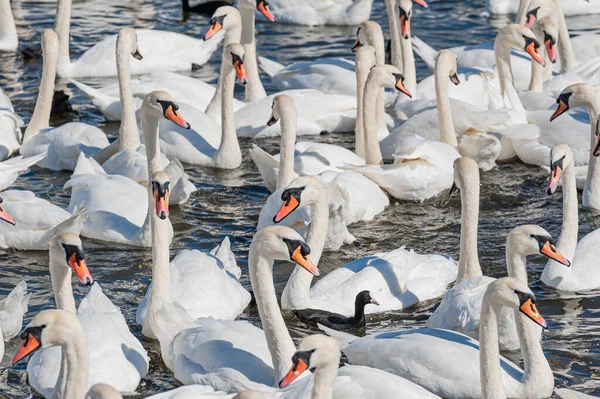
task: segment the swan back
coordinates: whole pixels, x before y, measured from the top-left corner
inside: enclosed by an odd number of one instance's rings
[[[121,393],[111,386],[107,384],[100,383],[93,385],[87,393],[84,399],[122,399]]]

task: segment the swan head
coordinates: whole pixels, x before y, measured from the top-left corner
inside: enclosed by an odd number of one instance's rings
[[[555,14],[554,5],[550,3],[546,0],[533,0],[528,4],[525,16],[526,16],[525,26],[530,29],[537,21]]]
[[[550,172],[546,188],[547,195],[551,195],[556,191],[562,173],[567,167],[573,163],[573,154],[571,148],[565,144],[561,144],[552,148],[550,155]]]
[[[272,112],[270,117],[266,124],[267,126],[271,126],[278,122],[282,118],[288,118],[293,121],[296,120],[296,109],[295,104],[292,98],[286,95],[279,95],[274,97],[272,104]]]
[[[524,314],[534,322],[544,328],[548,327],[546,322],[537,309],[535,296],[526,284],[515,278],[505,277],[496,280],[489,284],[483,299],[483,301],[491,302],[501,306],[517,309]]]
[[[209,29],[203,37],[204,41],[208,40],[214,36],[219,32],[224,29],[225,30],[229,29],[235,26],[241,26],[241,16],[238,9],[234,7],[230,6],[220,6],[214,13],[211,18],[209,22]]]
[[[558,251],[555,243],[548,232],[540,226],[534,225],[522,225],[512,230],[509,234],[507,240],[507,254],[510,248],[513,253],[524,256],[540,254],[566,266],[570,266],[570,261]]]
[[[465,191],[472,187],[479,188],[480,177],[477,163],[472,158],[466,157],[459,157],[454,162],[454,177],[453,184],[449,192],[449,197],[456,197],[461,191]]]
[[[315,276],[319,276],[320,272],[308,256],[312,252],[310,248],[299,234],[291,228],[284,226],[270,226],[256,232],[250,247],[250,258],[253,252],[257,252],[264,258],[271,262],[275,260],[291,260]]]
[[[125,52],[131,54],[135,59],[140,60],[143,58],[139,50],[138,45],[136,32],[133,28],[128,27],[121,29],[118,35],[116,44],[117,48],[117,53],[119,53],[121,49]]]
[[[147,94],[143,101],[141,108],[141,112],[142,116],[150,117],[156,119],[164,118],[169,120],[181,127],[186,129],[190,129],[190,125],[185,120],[182,115],[178,112],[179,106],[175,103],[167,92],[161,91],[154,91]]]
[[[556,99],[557,108],[550,118],[550,122],[567,111],[571,108],[590,105],[592,101],[597,95],[594,86],[586,83],[578,83],[567,86]]]
[[[370,45],[375,47],[375,41],[383,41],[383,33],[381,27],[377,22],[373,21],[364,21],[358,26],[356,33],[356,39],[354,44],[352,47],[352,52],[356,52],[359,48],[365,45]]]
[[[51,271],[63,274],[70,269],[74,272],[80,282],[86,285],[91,285],[94,280],[88,269],[84,254],[80,237],[78,235],[70,233],[63,233],[54,236],[50,242],[50,254],[51,268],[57,268]]]
[[[333,338],[323,335],[312,335],[303,339],[292,358],[292,367],[283,379],[279,383],[279,388],[284,388],[290,384],[306,370],[313,370],[317,368],[334,364],[335,365],[339,364],[340,356],[340,348],[338,342]]]
[[[509,44],[513,48],[527,52],[533,59],[541,65],[545,67],[545,62],[540,53],[540,44],[533,32],[527,27],[516,24],[510,24],[500,30],[497,37],[497,41],[503,41]],[[498,46],[495,43],[495,48]]]
[[[549,59],[552,63],[556,63],[557,59],[556,48],[557,39],[558,35],[558,27],[554,24],[550,18],[543,18],[538,21],[537,25],[540,31],[540,34],[543,38],[543,42]]]
[[[162,220],[166,219],[169,215],[169,190],[170,180],[168,174],[162,171],[158,171],[153,174],[151,184],[153,197],[155,201],[156,211],[157,216]]]
[[[460,82],[457,72],[457,55],[453,51],[445,49],[439,52],[436,61],[436,68],[442,68],[443,70],[439,72],[443,73],[447,72],[450,80],[453,84],[458,85]]]
[[[97,383],[90,388],[85,397],[85,399],[122,399],[121,393],[110,385],[101,383]]]
[[[53,64],[51,65],[55,65],[58,59],[59,47],[59,40],[58,36],[54,30],[50,29],[44,29],[42,32],[42,43],[41,45],[42,49],[42,53],[44,61]]]
[[[370,291],[366,290],[364,290],[357,294],[356,298],[355,299],[355,308],[360,307],[364,308],[367,304],[373,304],[379,306],[380,304],[373,296]]]
[[[300,207],[312,204],[318,201],[325,193],[323,185],[317,178],[310,176],[302,176],[293,180],[281,194],[281,199],[283,202],[280,208],[273,218],[273,223],[278,223],[282,221],[295,210]]]
[[[401,29],[401,34],[404,39],[409,39],[411,36],[411,31],[410,22],[412,15],[413,0],[398,0],[399,8],[399,14]]]
[[[379,65],[373,68],[369,74],[369,80],[375,80],[380,87],[387,88],[394,88],[408,96],[409,98],[413,98],[411,94],[405,86],[404,83],[405,78],[403,74],[395,67],[391,65]]]
[[[16,221],[5,211],[2,205],[3,201],[2,197],[0,197],[0,220],[1,220],[10,224],[14,226],[15,224],[16,226]]]
[[[84,334],[76,315],[62,310],[55,309],[51,310],[46,310],[38,313],[21,333],[20,338],[24,341],[12,359],[13,366],[29,355],[35,352],[41,348],[46,348],[54,346],[63,346],[67,344],[73,336],[84,338]]]
[[[242,8],[254,11],[254,10],[258,10],[265,18],[271,22],[276,22],[276,17],[272,13],[269,8],[269,4],[267,0],[239,0],[238,5],[240,9]]]
[[[233,68],[235,71],[239,82],[245,85],[248,79],[244,62],[244,58],[245,54],[244,48],[241,44],[237,43],[229,43],[225,48],[223,54],[228,54],[230,58],[225,57],[225,61],[230,61],[224,64],[229,68]]]

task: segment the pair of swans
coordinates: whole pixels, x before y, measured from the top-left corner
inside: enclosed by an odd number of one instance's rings
[[[18,335],[22,329],[23,321],[23,315],[27,312],[29,299],[31,295],[27,291],[27,285],[25,281],[20,281],[15,288],[4,299],[0,300],[0,359],[3,357],[5,348],[4,342],[10,340]]]
[[[432,392],[443,397],[548,397],[552,395],[554,386],[554,377],[542,349],[539,338],[539,326],[546,328],[546,323],[536,309],[534,295],[520,278],[509,277],[496,280],[489,284],[482,300],[479,335],[479,342],[461,333],[447,330],[424,328],[410,330],[386,332],[359,338],[343,333],[327,330],[344,342],[343,351],[351,364],[370,366],[382,369],[415,382]],[[525,225],[516,228],[509,233],[507,240],[507,263],[518,262],[524,264],[527,255],[539,254],[541,249],[550,239],[549,234],[539,226]],[[508,306],[514,313],[525,366],[524,370],[499,355],[498,340],[498,329],[501,322],[500,308]],[[453,356],[439,356],[450,352]]]
[[[454,187],[460,191],[461,199],[461,233],[460,240],[459,273],[456,285],[445,293],[440,304],[425,325],[429,328],[440,328],[457,331],[476,339],[479,335],[481,322],[480,317],[483,298],[488,286],[496,279],[483,275],[478,257],[477,238],[479,202],[479,172],[476,164],[471,158],[463,157],[456,160],[454,166]],[[520,345],[513,312],[503,309],[499,317],[502,322],[499,328],[499,346],[501,350],[517,351]],[[553,242],[549,241],[544,242],[540,241],[540,252],[547,257],[561,263],[560,268],[569,269],[569,261],[557,251]],[[528,285],[525,263],[512,258],[507,264],[509,276],[517,279]],[[507,258],[513,251],[514,243],[509,242],[507,249]]]

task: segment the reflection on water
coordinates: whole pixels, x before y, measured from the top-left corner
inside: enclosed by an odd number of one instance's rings
[[[247,272],[247,253],[260,209],[268,194],[255,167],[245,152],[253,142],[248,139],[241,139],[244,155],[243,167],[234,171],[218,171],[193,167],[186,168],[199,190],[188,203],[172,210],[171,217],[175,232],[172,255],[185,248],[210,250],[229,234],[240,267]],[[531,258],[529,274],[540,309],[551,326],[544,336],[543,346],[559,385],[576,387],[590,393],[600,394],[600,291],[578,295],[560,293],[542,286],[538,280],[545,261],[540,258]],[[485,274],[498,277],[505,275],[504,254],[506,233],[518,224],[533,223],[542,225],[556,237],[561,229],[561,195],[547,196],[544,192],[546,174],[540,168],[517,165],[502,165],[482,175],[479,252]],[[403,245],[421,252],[436,252],[458,258],[459,239],[460,201],[443,196],[421,203],[395,203],[371,223],[360,223],[350,228],[357,241],[335,253],[325,253],[320,267],[326,273],[357,257],[394,249]],[[92,0],[74,2],[71,53],[75,58],[105,35],[116,33],[123,26],[174,30],[200,38],[206,29],[208,18],[192,14],[184,21],[178,0],[153,0]],[[86,240],[83,245],[88,255],[90,270],[114,303],[121,308],[134,333],[141,338],[141,330],[134,324],[136,307],[144,293],[150,277],[151,252]],[[355,27],[305,27],[265,23],[257,22],[259,54],[287,63],[323,56],[353,57],[349,50],[354,40]],[[437,48],[491,41],[495,33],[488,19],[481,17],[484,0],[431,2],[429,10],[414,7],[413,33]],[[47,254],[39,252],[0,251],[0,299],[24,277],[33,293],[28,320],[38,311],[53,306]],[[16,111],[28,122],[33,109],[41,72],[41,61],[25,62],[21,54],[0,54],[0,85],[12,98]],[[53,27],[55,2],[12,1],[22,47],[39,45],[40,30]],[[70,174],[35,169],[19,179],[14,186],[35,191],[38,195],[64,207],[69,203],[69,193],[61,190]],[[429,301],[407,311],[372,316],[368,318],[367,333],[421,327],[437,303]],[[158,344],[143,339],[152,359],[150,373],[137,390],[140,397],[175,387],[177,383],[162,363]],[[6,355],[0,366],[0,389],[12,397],[27,397],[25,365],[11,368],[8,363],[19,343],[14,341],[7,344]],[[77,119],[99,126],[112,138],[118,131],[118,124],[106,123],[84,95],[66,82],[60,82],[71,92]],[[600,226],[595,212],[580,209],[580,232],[584,234]],[[288,262],[276,263],[274,276],[277,293],[281,293],[292,267]],[[220,61],[216,55],[208,65],[189,75],[215,82]],[[600,30],[600,19],[596,16],[571,18],[570,23],[574,29]],[[285,318],[294,339],[316,332],[296,322],[293,315],[286,313]],[[313,139],[350,146],[354,143],[351,135],[327,135]],[[381,23],[387,33],[387,19],[383,2],[375,1],[372,18]],[[267,151],[278,152],[277,138],[257,141]],[[250,306],[242,318],[259,324],[258,311]],[[419,59],[417,68],[419,79],[430,73]],[[79,300],[88,290],[78,284],[74,291]],[[496,28],[505,25],[509,19],[497,18],[491,24]],[[276,90],[263,74],[263,81],[268,92]],[[521,362],[520,354],[509,354],[512,361]],[[244,273],[242,283],[249,289],[249,277]]]

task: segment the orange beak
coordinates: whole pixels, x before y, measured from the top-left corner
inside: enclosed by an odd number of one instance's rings
[[[257,10],[271,22],[275,22],[276,21],[276,17],[274,16],[270,10],[266,1],[260,1],[257,6]]]
[[[556,54],[556,50],[554,45],[553,45],[551,40],[546,40],[545,43],[545,45],[547,52],[549,58],[552,63],[556,63],[557,59]]]
[[[530,54],[531,57],[542,66],[545,66],[545,62],[541,56],[539,52],[535,47],[535,43],[531,42],[526,46],[525,51]]]
[[[219,21],[215,21],[210,25],[209,29],[203,38],[204,41],[208,40],[211,38],[221,30],[223,26],[222,25]]]
[[[569,108],[568,104],[567,104],[561,100],[559,100],[557,109],[555,111],[550,118],[550,121],[552,121],[565,112],[569,109]]]
[[[246,70],[244,63],[240,62],[241,61],[236,61],[234,64],[234,68],[235,68],[238,80],[241,84],[246,84],[248,80]]]
[[[546,191],[548,195],[552,194],[556,191],[560,178],[562,171],[561,167],[557,166],[552,170],[551,169],[547,184]]]
[[[180,114],[174,109],[172,105],[170,105],[166,110],[164,114],[165,117],[173,122],[179,126],[186,129],[190,129],[190,126]]]
[[[520,310],[523,313],[537,324],[541,326],[542,328],[546,329],[548,326],[544,319],[538,311],[536,306],[531,299],[529,299],[521,305]]]
[[[296,363],[294,363],[289,371],[283,379],[279,383],[279,388],[284,388],[291,384],[298,376],[308,369],[308,366],[302,359],[298,359]]]
[[[406,15],[402,15],[400,18],[401,28],[401,33],[404,39],[408,39],[411,35],[410,18],[405,16]]]
[[[154,190],[154,197],[156,205],[156,213],[158,217],[162,220],[166,219],[169,215],[168,202],[169,193],[168,189],[163,197],[159,196],[158,191],[159,190]]]
[[[3,220],[12,225],[16,225],[16,223],[14,219],[0,206],[0,220]]]
[[[412,98],[412,96],[411,94],[405,86],[402,80],[400,79],[396,82],[395,88],[400,91],[406,95],[410,98]]]
[[[525,25],[525,27],[530,28],[534,25],[537,20],[537,14],[538,8],[527,13],[527,17]]]
[[[17,364],[21,360],[41,347],[40,342],[30,333],[28,333],[21,346],[17,351],[12,360],[12,365]]]
[[[282,204],[280,208],[276,214],[273,218],[273,223],[279,223],[284,219],[296,209],[297,209],[299,205],[299,201],[294,197],[290,196],[288,200]]]
[[[568,267],[571,266],[571,262],[558,251],[554,244],[549,241],[547,241],[543,246],[540,251],[540,253]]]
[[[306,270],[315,276],[319,276],[320,272],[317,267],[311,261],[308,257],[304,257],[301,252],[301,246],[297,246],[299,247],[292,253],[291,259]]]
[[[83,259],[77,260],[77,254],[73,253],[68,259],[68,263],[71,267],[75,273],[77,277],[82,284],[89,285],[93,284],[93,278],[90,273],[87,267],[86,261]]]
[[[357,35],[357,37],[351,49],[351,50],[354,54],[362,45],[359,40]]]
[[[413,0],[413,2],[425,8],[428,8],[428,4],[423,0]]]

